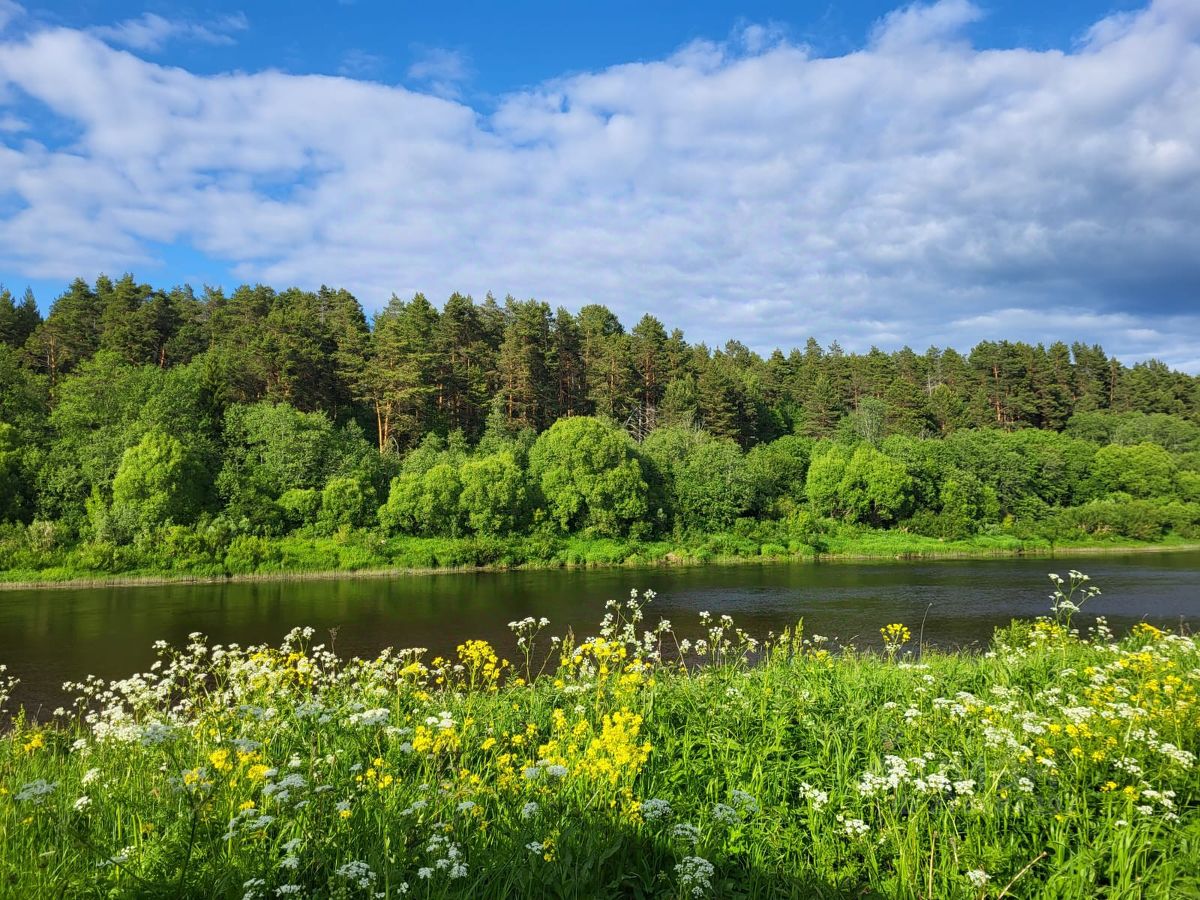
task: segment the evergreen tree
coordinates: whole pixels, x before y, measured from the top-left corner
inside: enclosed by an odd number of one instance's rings
[[[394,296],[388,306],[376,317],[372,337],[372,354],[365,376],[369,395],[375,409],[379,451],[403,449],[415,445],[434,416],[438,389],[435,335],[438,314],[425,297],[418,293],[407,303]]]
[[[53,387],[60,378],[91,356],[99,346],[100,340],[99,326],[101,309],[96,293],[81,279],[77,279],[52,304],[48,317],[35,330],[26,343],[26,349],[35,368],[47,374]]]
[[[550,424],[553,399],[557,396],[557,386],[548,356],[552,348],[551,336],[552,316],[549,305],[532,300],[519,302],[509,298],[506,304],[507,324],[497,357],[498,390],[495,400],[510,427],[540,430]]]
[[[0,285],[0,343],[11,348],[22,348],[42,322],[32,291],[27,288],[21,301],[17,303],[8,290]]]

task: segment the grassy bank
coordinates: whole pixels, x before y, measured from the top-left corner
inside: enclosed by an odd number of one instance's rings
[[[680,649],[668,627],[646,629],[640,598],[616,606],[594,639],[550,643],[540,622],[513,623],[521,639],[512,665],[484,643],[467,642],[449,662],[389,651],[370,661],[340,661],[296,631],[278,648],[209,647],[199,635],[150,673],[117,683],[81,685],[82,707],[51,728],[18,722],[0,741],[0,894],[17,897],[611,897],[1168,898],[1200,891],[1200,703],[1200,640],[1142,626],[1118,641],[1102,625],[1079,634],[1069,622],[1085,584],[1066,585],[1055,618],[1013,624],[981,655],[920,653],[901,623],[886,626],[883,651],[831,650],[821,638],[797,631],[760,645],[724,619],[708,621],[708,639],[682,649],[706,665],[686,669],[672,663]],[[536,660],[551,646],[551,663],[539,678]]]
[[[591,567],[724,564],[849,559],[962,558],[1028,555],[1054,556],[1087,553],[1196,549],[1200,544],[1171,534],[1156,542],[1119,538],[1061,541],[1004,533],[986,534],[950,541],[897,530],[845,525],[824,528],[819,534],[793,534],[775,522],[772,527],[757,526],[751,533],[726,533],[654,540],[571,537],[516,536],[504,539],[394,537],[387,540],[368,530],[345,530],[336,534],[238,539],[229,547],[210,552],[171,545],[170,541],[118,548],[105,547],[103,554],[86,545],[28,555],[0,573],[0,590],[53,585],[146,584],[193,581],[310,579],[349,576],[370,577],[401,573],[428,574],[442,572]]]

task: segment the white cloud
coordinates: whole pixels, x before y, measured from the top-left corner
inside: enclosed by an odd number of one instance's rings
[[[960,37],[978,11],[958,0],[908,8],[883,19],[863,50],[829,59],[766,33],[690,45],[669,58],[562,78],[506,97],[487,115],[452,99],[359,80],[266,72],[206,77],[148,62],[75,30],[48,30],[0,46],[0,80],[43,103],[80,136],[70,147],[0,139],[0,183],[11,185],[25,207],[0,223],[0,269],[15,276],[61,278],[133,267],[152,279],[153,246],[185,241],[244,277],[276,284],[343,284],[374,308],[396,293],[509,292],[566,305],[605,302],[631,324],[646,310],[710,343],[736,337],[759,348],[800,344],[810,335],[848,347],[952,345],[964,350],[984,338],[1095,340],[1131,359],[1156,354],[1175,364],[1200,369],[1200,259],[1200,7],[1186,0],[1163,0],[1140,12],[1099,22],[1073,51],[975,50]],[[408,73],[428,86],[470,75],[462,61]]]
[[[13,0],[0,0],[0,34],[5,31],[8,25],[22,17],[25,13],[24,8]]]
[[[410,81],[424,85],[433,94],[450,99],[460,98],[462,85],[469,80],[473,74],[469,58],[463,52],[451,49],[416,46],[414,50],[416,58],[407,71],[407,76]]]
[[[979,20],[983,15],[982,10],[969,0],[942,0],[935,3],[914,3],[892,12],[877,23],[872,35],[875,48],[881,50],[900,51],[916,49],[957,37],[965,26]]]
[[[222,17],[206,23],[177,19],[168,19],[154,13],[147,12],[140,17],[126,20],[111,26],[98,26],[90,29],[92,33],[111,44],[147,52],[159,51],[171,40],[180,39],[215,45],[230,45],[235,42],[234,33],[246,30],[249,24],[244,14],[239,13]]]
[[[356,48],[348,51],[344,54],[338,69],[338,74],[353,78],[373,78],[379,75],[387,61],[378,55]]]

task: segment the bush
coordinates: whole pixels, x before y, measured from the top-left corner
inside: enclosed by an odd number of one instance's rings
[[[466,462],[460,470],[461,492],[458,502],[471,530],[481,535],[505,535],[520,532],[526,527],[528,518],[528,490],[526,478],[510,452],[501,452]]]
[[[374,503],[373,493],[369,484],[365,484],[363,479],[354,475],[336,476],[330,479],[321,493],[321,505],[317,520],[324,530],[331,532],[341,526],[360,527],[367,523],[370,510]]]
[[[282,561],[282,554],[278,545],[259,536],[243,534],[236,537],[230,542],[224,561],[226,571],[231,574],[249,574],[279,568]]]
[[[650,517],[648,484],[646,475],[631,438],[621,429],[593,417],[573,417],[559,420],[538,438],[530,452],[530,475],[540,489],[549,519],[564,533],[588,531],[605,536],[629,535],[640,522],[644,529]]]
[[[112,518],[132,526],[136,532],[145,532],[163,524],[188,524],[195,520],[207,492],[208,475],[194,453],[179,440],[157,427],[147,432],[138,443],[124,452],[112,486]]]
[[[378,510],[378,521],[387,534],[399,533],[430,536],[456,536],[460,533],[463,514],[460,504],[462,485],[455,467],[443,461],[423,471],[406,471],[392,480],[387,502]]]
[[[277,505],[281,511],[283,524],[291,530],[315,523],[322,506],[322,495],[314,489],[295,488],[285,492],[278,498]]]
[[[1146,541],[1156,541],[1162,538],[1171,526],[1171,516],[1162,507],[1151,501],[1131,499],[1125,500],[1106,499],[1064,510],[1058,515],[1056,525],[1050,529],[1056,533],[1069,529],[1090,537],[1122,537]]]

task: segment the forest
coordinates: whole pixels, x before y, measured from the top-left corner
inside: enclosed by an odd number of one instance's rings
[[[573,312],[538,301],[450,296],[440,309],[422,295],[392,301],[370,320],[354,296],[339,289],[159,289],[128,276],[73,281],[42,316],[34,297],[0,290],[0,569],[8,580],[127,573],[212,576],[297,570],[615,562],[847,552],[931,552],[940,547],[989,550],[1127,541],[1184,541],[1200,536],[1200,380],[1153,360],[1126,366],[1096,345],[985,341],[964,354],[948,348],[851,353],[815,342],[762,356],[733,339],[719,349],[688,341],[649,314],[628,329],[608,308],[592,304]]]

